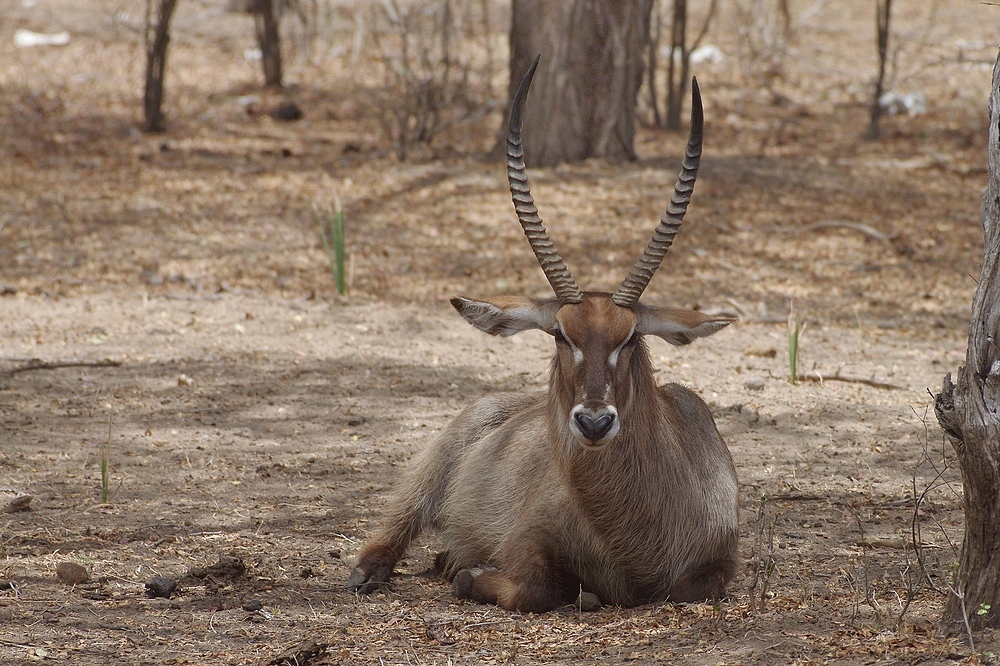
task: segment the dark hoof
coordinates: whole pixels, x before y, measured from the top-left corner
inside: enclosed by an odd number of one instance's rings
[[[602,604],[599,598],[595,594],[585,591],[581,591],[579,596],[575,604],[578,609],[584,612],[591,612],[599,610],[602,608]]]
[[[453,596],[459,599],[465,599],[472,598],[472,589],[475,577],[473,570],[467,569],[462,569],[456,575],[452,584],[452,592]]]
[[[368,574],[360,565],[354,569],[345,584],[346,588],[350,591],[362,594],[370,594],[387,585],[390,573],[379,568]]]

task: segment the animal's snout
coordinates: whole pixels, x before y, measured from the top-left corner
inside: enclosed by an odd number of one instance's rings
[[[577,422],[583,434],[589,439],[595,441],[602,439],[612,427],[615,419],[612,415],[608,414],[602,415],[595,419],[586,413],[581,412],[576,415]]]
[[[600,446],[611,440],[617,433],[619,425],[617,411],[614,407],[610,406],[595,410],[586,408],[578,404],[572,411],[571,418],[572,428],[581,440],[586,440],[590,446]]]

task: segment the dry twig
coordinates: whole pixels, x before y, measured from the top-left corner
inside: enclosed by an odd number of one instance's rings
[[[798,381],[810,381],[818,383],[822,383],[826,381],[834,381],[863,384],[876,388],[887,390],[903,390],[904,387],[879,380],[853,377],[841,376],[838,371],[835,375],[825,376],[815,372],[798,376]]]
[[[773,230],[780,233],[790,233],[795,234],[830,228],[844,228],[860,232],[867,236],[880,241],[887,241],[891,240],[893,236],[884,233],[866,224],[837,220],[826,220],[817,222],[801,227],[792,228],[782,227],[774,227]]]
[[[93,361],[62,361],[48,362],[37,359],[30,359],[23,365],[10,370],[5,373],[8,377],[23,372],[35,370],[46,370],[73,367],[118,367],[122,365],[122,362],[108,359]]]

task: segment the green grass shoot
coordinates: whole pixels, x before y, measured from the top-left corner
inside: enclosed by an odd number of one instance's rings
[[[333,208],[328,205],[322,209],[314,203],[314,212],[320,227],[324,249],[328,259],[330,272],[334,278],[337,289],[339,295],[344,296],[347,292],[347,286],[345,272],[345,245],[343,209],[339,197],[335,197],[335,204]]]
[[[801,335],[805,329],[806,323],[799,320],[798,315],[791,306],[788,319],[788,348],[789,376],[792,384],[797,384],[798,380],[798,360],[800,348],[800,339]]]
[[[109,413],[108,426],[108,434],[106,440],[101,444],[100,449],[101,489],[102,504],[108,504],[110,500],[110,449],[112,434],[113,411],[114,405],[114,395],[112,394]]]

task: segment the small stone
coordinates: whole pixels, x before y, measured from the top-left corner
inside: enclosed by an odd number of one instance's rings
[[[82,565],[72,562],[62,562],[57,565],[56,572],[58,579],[63,583],[67,585],[78,585],[87,582],[90,578],[88,571]]]
[[[24,511],[31,511],[30,503],[34,496],[26,494],[16,497],[7,504],[2,510],[3,513],[16,513]]]
[[[151,286],[161,286],[164,281],[163,277],[159,272],[157,268],[143,268],[140,273],[140,279],[147,284]]]
[[[295,647],[289,649],[271,659],[270,661],[266,662],[268,666],[291,666],[293,665],[304,666],[318,662],[327,655],[328,649],[327,644],[319,643],[311,639],[307,639]]]
[[[748,379],[744,382],[744,386],[746,389],[758,391],[763,389],[765,385],[765,379],[760,377],[754,377]]]
[[[595,594],[581,590],[580,594],[575,605],[576,605],[578,609],[584,612],[593,612],[601,609],[602,605],[599,599]]]
[[[146,595],[152,598],[168,598],[173,594],[176,589],[178,584],[176,580],[158,576],[156,576],[145,583]]]
[[[276,120],[289,122],[301,119],[303,117],[303,113],[300,107],[294,102],[288,101],[265,110],[268,115]]]
[[[243,604],[242,607],[243,610],[249,612],[253,612],[261,610],[263,607],[263,602],[259,599],[253,599]]]

